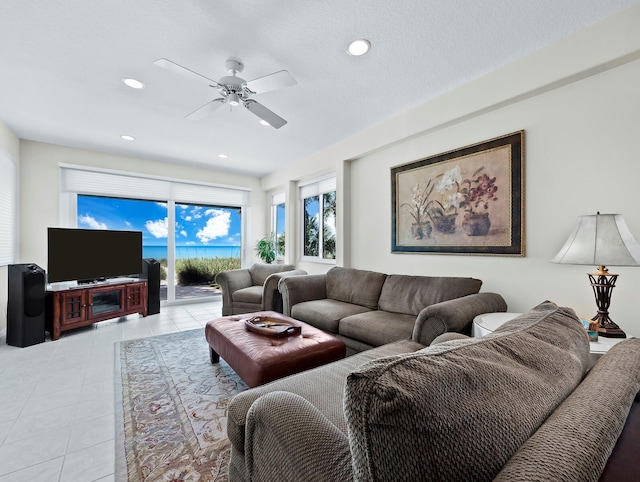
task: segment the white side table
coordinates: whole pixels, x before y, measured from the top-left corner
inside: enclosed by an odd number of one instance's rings
[[[520,315],[522,313],[498,312],[488,313],[476,316],[473,321],[472,332],[472,337],[480,337],[489,334],[506,322]]]
[[[480,337],[491,333],[506,322],[520,315],[521,313],[497,312],[483,314],[476,316],[473,321],[472,332],[472,337]],[[597,342],[590,342],[590,357],[593,364],[613,346],[622,341],[626,340],[626,338],[610,338],[599,336]]]
[[[591,351],[590,349],[591,357],[596,359],[604,354],[612,347],[618,343],[627,339],[628,338],[610,338],[599,336],[597,342],[590,342]]]

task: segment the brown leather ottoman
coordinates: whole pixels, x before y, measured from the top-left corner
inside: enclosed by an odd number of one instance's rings
[[[273,311],[260,312],[222,317],[208,322],[205,328],[206,339],[210,346],[211,363],[218,363],[220,356],[229,364],[249,387],[254,387],[282,377],[309,369],[344,358],[346,353],[346,346],[341,340],[307,324]],[[260,335],[246,330],[244,320],[259,315],[282,319],[301,327],[301,334],[279,338]]]

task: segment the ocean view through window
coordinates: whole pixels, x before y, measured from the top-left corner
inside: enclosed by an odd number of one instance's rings
[[[97,196],[77,195],[77,224],[79,228],[141,231],[143,238],[143,257],[157,259],[161,265],[161,299],[168,300],[167,280],[174,279],[175,299],[179,299],[210,296],[218,290],[213,281],[218,271],[240,268],[241,244],[241,207],[214,206]],[[169,256],[169,245],[175,246],[174,257]],[[175,220],[170,226],[169,218]],[[173,211],[169,217],[169,208]]]
[[[228,257],[239,258],[241,246],[198,246],[186,245],[184,246],[176,246],[176,259],[191,258],[204,258],[211,257],[226,258]],[[165,246],[148,246],[143,246],[143,258],[167,259],[168,248]]]

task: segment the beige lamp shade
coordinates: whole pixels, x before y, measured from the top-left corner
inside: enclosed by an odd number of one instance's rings
[[[640,266],[640,246],[629,230],[621,214],[599,214],[578,216],[577,225],[559,252],[551,261],[555,263],[600,266]]]

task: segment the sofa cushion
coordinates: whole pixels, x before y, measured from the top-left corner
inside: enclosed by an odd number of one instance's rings
[[[327,298],[344,302],[363,306],[373,310],[378,308],[378,302],[383,284],[387,275],[382,273],[350,268],[335,267],[326,272],[326,288]]]
[[[234,291],[231,296],[233,301],[243,303],[249,303],[256,304],[260,305],[262,301],[263,291],[263,286],[252,286],[250,287],[244,288]]]
[[[350,374],[345,387],[345,411],[353,457],[354,479],[371,481],[392,480],[488,481],[493,479],[502,467],[580,382],[589,364],[589,343],[584,329],[572,310],[546,302],[506,324],[502,331],[484,337],[444,342],[407,355],[394,356],[368,363]]]
[[[272,274],[282,272],[294,270],[295,266],[287,264],[276,264],[258,263],[254,263],[249,269],[251,276],[253,285],[263,286],[266,278]]]
[[[363,306],[343,302],[330,299],[308,301],[296,304],[291,308],[291,317],[305,322],[315,327],[331,333],[338,333],[338,327],[339,323],[342,318],[356,314],[371,311]]]
[[[354,315],[343,318],[339,324],[338,333],[343,336],[358,340],[373,346],[380,346],[384,344],[404,339],[411,339],[412,334],[415,323],[415,316],[381,311],[371,311]]]
[[[228,436],[236,451],[244,454],[245,429],[246,415],[253,402],[263,395],[270,392],[280,390],[298,394],[313,404],[334,425],[342,432],[346,434],[347,428],[343,408],[343,389],[347,375],[353,370],[362,364],[378,358],[396,354],[414,352],[424,346],[407,340],[378,347],[320,367],[297,374],[239,393],[229,402],[227,428]]]
[[[478,293],[482,284],[481,280],[472,278],[452,277],[433,277],[398,275],[388,275],[385,280],[380,294],[378,306],[380,310],[417,316],[422,309],[433,304],[468,295]]]

